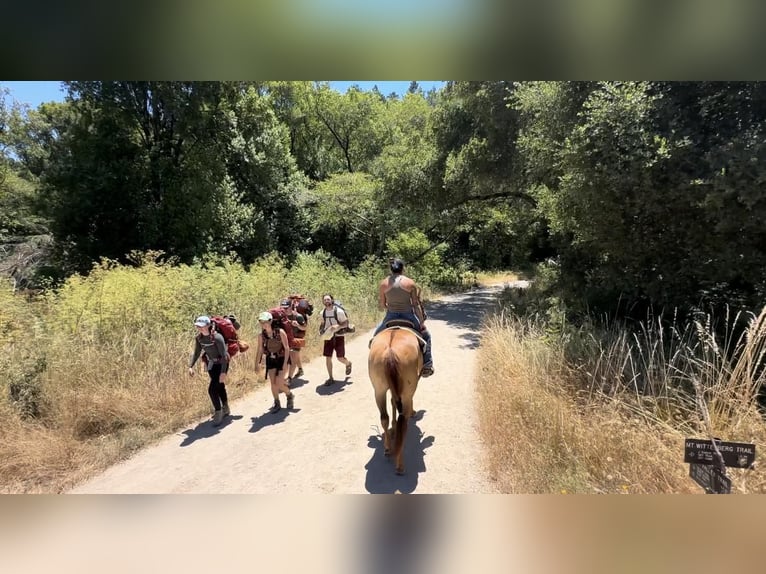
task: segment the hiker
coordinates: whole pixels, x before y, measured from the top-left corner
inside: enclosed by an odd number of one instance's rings
[[[294,377],[302,377],[304,373],[302,366],[301,350],[305,344],[305,335],[308,325],[307,318],[297,310],[297,301],[290,298],[281,300],[280,305],[285,311],[293,329],[294,344],[290,349],[289,368],[289,373],[287,377],[288,386]],[[297,367],[297,374],[295,372]]]
[[[285,381],[285,376],[289,354],[289,348],[287,336],[279,322],[275,321],[271,313],[266,311],[259,314],[258,321],[262,329],[258,337],[258,348],[255,360],[257,369],[260,364],[261,357],[265,355],[266,369],[266,378],[271,382],[271,390],[274,402],[269,410],[273,413],[278,412],[281,408],[279,393],[284,392],[287,398],[286,409],[294,409],[294,396]]]
[[[401,259],[393,259],[390,264],[391,274],[382,280],[379,286],[379,309],[387,311],[384,318],[373,333],[373,337],[385,328],[386,323],[391,320],[400,319],[411,321],[426,342],[424,353],[424,362],[421,377],[431,376],[434,372],[431,347],[431,336],[425,325],[426,316],[420,298],[420,287],[410,278],[403,274],[404,264]]]
[[[230,357],[227,351],[224,337],[219,333],[214,331],[211,326],[212,322],[209,316],[200,316],[194,322],[197,332],[195,339],[195,347],[189,365],[189,375],[194,376],[194,364],[204,351],[203,363],[204,361],[210,380],[208,392],[214,408],[213,425],[220,426],[224,417],[230,415],[227,394],[225,386],[221,381],[221,375],[228,371]]]
[[[324,385],[330,385],[334,383],[332,371],[332,357],[334,351],[338,361],[345,365],[345,375],[350,376],[352,369],[352,363],[345,356],[345,337],[343,329],[347,328],[349,324],[348,318],[343,308],[335,304],[333,296],[330,293],[323,295],[322,323],[320,326],[320,333],[325,339],[323,349],[323,355],[326,359],[326,364],[329,377]]]
[[[211,321],[211,328],[213,332],[219,333],[223,336],[229,356],[229,366],[231,366],[233,357],[240,351],[244,352],[249,347],[247,343],[239,340],[239,332],[241,325],[234,314],[223,316],[214,315],[210,317]],[[228,367],[227,370],[221,373],[220,380],[221,384],[225,385],[228,378]]]

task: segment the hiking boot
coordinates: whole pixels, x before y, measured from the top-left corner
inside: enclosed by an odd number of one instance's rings
[[[216,427],[221,425],[223,418],[223,411],[221,410],[216,410],[213,416],[213,420],[212,424]]]
[[[223,402],[222,404],[222,408],[223,416],[227,416],[231,415],[229,406],[227,402]]]
[[[300,366],[295,376],[295,378],[299,378],[303,376],[304,374],[303,368],[301,367]]]
[[[275,413],[281,410],[281,405],[279,401],[280,400],[275,400],[272,406],[269,410],[271,413]]]
[[[350,361],[346,366],[345,371],[345,375],[348,376],[351,374],[352,370],[352,364]]]
[[[424,365],[421,371],[421,377],[428,377],[434,374],[434,369],[432,365],[430,365],[426,366]]]
[[[292,392],[291,394],[287,396],[286,404],[286,408],[291,411],[294,407],[294,395]]]

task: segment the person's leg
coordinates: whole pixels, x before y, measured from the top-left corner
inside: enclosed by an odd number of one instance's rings
[[[384,317],[381,321],[377,326],[370,339],[368,346],[370,346],[374,337],[382,331],[385,327],[386,322],[392,318],[392,313],[387,311]]]
[[[423,350],[423,358],[424,362],[421,374],[422,377],[427,377],[432,375],[434,371],[432,357],[431,334],[427,329],[423,330],[419,318],[413,313],[411,314],[406,314],[406,319],[412,321],[416,329],[426,342],[426,344]]]
[[[374,337],[376,335],[384,329],[387,321],[390,320],[392,313],[387,311],[380,323],[377,325],[375,330],[372,336]]]
[[[345,356],[345,337],[335,337],[335,350],[338,361],[345,365],[345,375],[348,376],[351,374],[352,367],[352,363]]]
[[[274,399],[273,406],[269,409],[273,414],[281,409],[281,404],[279,398],[279,390],[277,382],[277,377],[276,368],[267,360],[267,372],[270,383],[271,392]]]
[[[420,376],[426,377],[430,376],[434,373],[432,353],[431,335],[429,330],[428,329],[421,331],[421,335],[426,342],[426,345],[424,351],[424,362],[423,369]]]
[[[334,350],[334,338],[324,342],[323,351],[323,355],[326,360],[326,366],[328,374],[328,378],[325,384],[330,384],[333,382],[332,367],[332,357]]]
[[[293,409],[294,396],[286,382],[284,376],[284,371],[279,367],[276,371],[276,375],[275,380],[276,382],[277,392],[284,392],[287,398],[286,409]]]
[[[301,350],[299,347],[295,352],[295,362],[296,364],[298,369],[296,375],[298,377],[302,377],[304,374],[302,363],[302,357]]]
[[[228,374],[229,363],[221,365],[221,377],[219,383],[219,395],[222,407],[222,415],[226,416],[230,415],[230,409],[228,403],[228,399],[227,392],[224,380],[224,376]]]
[[[214,427],[220,425],[223,417],[219,391],[220,382],[221,364],[213,364],[208,371],[210,379],[208,390],[208,393],[214,408],[213,423]]]
[[[290,357],[289,372],[287,376],[287,380],[292,379],[297,368],[298,364],[298,353],[294,349],[290,349]]]

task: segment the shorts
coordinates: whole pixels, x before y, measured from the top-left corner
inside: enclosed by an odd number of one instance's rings
[[[341,336],[335,336],[329,340],[324,342],[323,352],[323,356],[328,357],[332,357],[334,351],[338,358],[345,358],[345,337]]]
[[[271,357],[267,355],[266,358],[266,372],[268,373],[269,370],[276,369],[276,373],[279,373],[282,369],[284,361],[284,356]]]

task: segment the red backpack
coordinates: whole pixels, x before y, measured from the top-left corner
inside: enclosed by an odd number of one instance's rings
[[[234,356],[239,351],[238,334],[233,322],[227,317],[219,316],[212,316],[211,319],[215,332],[219,332],[223,337],[225,341],[230,358]]]
[[[272,316],[272,325],[279,325],[285,332],[287,336],[289,349],[295,348],[295,340],[292,325],[290,320],[287,316],[285,312],[280,306],[269,310],[269,312]]]
[[[314,308],[313,304],[307,299],[303,295],[297,294],[291,294],[289,297],[295,310],[300,313],[305,317],[311,316],[313,314]]]

